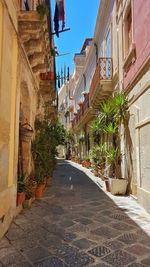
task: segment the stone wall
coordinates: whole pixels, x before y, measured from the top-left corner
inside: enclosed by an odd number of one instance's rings
[[[16,82],[17,72],[18,44],[16,32],[17,30],[17,24],[16,22],[17,18],[17,14],[15,9],[10,0],[5,3],[4,1],[0,1],[0,238],[7,229],[11,221],[15,211],[16,203],[16,177],[17,161],[13,160],[15,159],[16,129],[15,126],[16,118],[15,120],[16,112],[16,95],[17,91],[16,88],[17,80]],[[9,12],[11,8],[12,12],[11,17]]]

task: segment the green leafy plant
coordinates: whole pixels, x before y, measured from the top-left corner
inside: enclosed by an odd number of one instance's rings
[[[40,4],[38,4],[36,10],[37,8],[37,11],[40,17],[40,20],[43,20],[45,16],[47,16],[49,12],[48,6],[46,4],[42,3]]]
[[[23,174],[18,177],[17,186],[17,192],[20,193],[25,191],[26,181],[27,178],[25,174]]]
[[[36,120],[35,126],[36,130],[36,133],[34,141],[32,143],[32,153],[34,162],[35,170],[35,178],[38,185],[43,183],[45,178],[52,175],[53,170],[55,166],[57,153],[57,146],[65,144],[66,136],[66,132],[63,125],[58,121],[54,123],[51,122],[49,118],[49,114],[46,112],[43,120]]]

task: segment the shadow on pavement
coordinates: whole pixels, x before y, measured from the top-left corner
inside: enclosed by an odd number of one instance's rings
[[[23,211],[14,221],[5,237],[0,242],[0,258],[1,266],[34,266],[77,267],[83,266],[96,267],[107,267],[112,266],[121,267],[126,266],[135,267],[150,266],[150,237],[136,224],[136,210],[138,214],[138,207],[132,207],[130,211],[121,199],[122,208],[120,208],[101,190],[92,182],[84,172],[72,166],[66,160],[58,160],[57,167],[54,173],[53,184],[51,188],[46,189],[44,197],[39,201],[35,201],[30,210]],[[150,219],[142,219],[141,223],[148,225]],[[128,216],[135,211],[135,221]]]

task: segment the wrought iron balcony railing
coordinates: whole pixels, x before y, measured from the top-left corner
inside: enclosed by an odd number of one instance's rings
[[[99,60],[94,74],[93,77],[90,88],[90,99],[93,95],[95,90],[96,90],[97,86],[98,85],[100,81],[110,81],[112,80],[113,70],[112,58],[99,58]]]
[[[85,97],[85,98],[76,115],[72,122],[72,126],[74,127],[76,125],[80,122],[81,118],[83,118],[84,114],[85,114],[89,107],[89,92]]]
[[[85,95],[83,105],[82,107],[83,111],[83,116],[89,107],[89,93]]]
[[[23,11],[36,11],[36,7],[40,4],[45,3],[45,0],[20,0],[20,10]]]

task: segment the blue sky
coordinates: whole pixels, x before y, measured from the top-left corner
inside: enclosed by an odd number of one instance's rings
[[[89,37],[89,38],[93,36],[96,20],[97,15],[100,2],[100,0],[64,0],[65,2],[66,27],[67,28],[71,28],[71,30],[67,32],[61,33],[59,38],[55,37],[55,44],[57,47],[59,54],[63,54],[68,53],[70,54],[66,56],[61,56],[56,58],[57,70],[57,72],[61,70],[61,69],[64,65],[65,64],[70,67],[70,71],[72,74],[74,66],[73,60],[74,54],[80,52],[83,43],[85,38]],[[52,0],[52,16],[54,17],[55,0]]]

